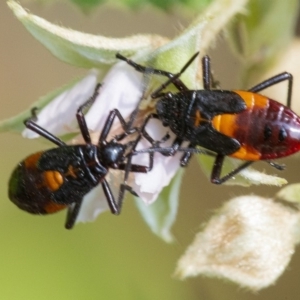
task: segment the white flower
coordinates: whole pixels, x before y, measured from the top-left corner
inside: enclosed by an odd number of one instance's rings
[[[69,133],[78,133],[78,126],[76,118],[76,113],[80,105],[81,105],[90,98],[97,84],[97,71],[91,71],[88,75],[72,87],[56,97],[47,105],[41,109],[37,108],[37,119],[36,123],[54,135],[62,136]],[[31,130],[25,129],[22,134],[25,138],[36,138],[40,136]]]
[[[178,152],[175,156],[168,157],[163,155],[159,153],[155,153],[153,169],[148,174],[137,173],[135,176],[134,186],[140,197],[143,198],[146,204],[150,204],[154,202],[157,198],[163,187],[168,186],[171,180],[175,174],[178,170],[179,166],[179,160],[182,153]],[[153,138],[158,141],[162,139],[167,132],[166,128],[162,126],[161,121],[153,119],[149,123],[147,127],[147,131],[149,135]],[[146,153],[135,158],[136,163],[138,159],[139,164],[148,165],[149,157]],[[149,148],[149,143],[145,139],[141,140],[141,141],[137,150]],[[173,133],[168,132],[170,136],[169,140],[163,144],[161,144],[161,147],[169,147],[175,136]]]
[[[142,74],[137,72],[123,61],[114,65],[103,79],[103,83],[99,90],[99,94],[91,107],[85,117],[88,128],[92,134],[93,142],[96,145],[110,111],[116,107],[126,120],[138,104],[142,96],[142,91],[143,79]],[[78,133],[79,130],[76,117],[76,113],[79,106],[86,102],[92,95],[97,82],[97,71],[91,71],[88,75],[73,86],[56,97],[48,104],[38,111],[36,123],[56,136],[63,136],[73,133]],[[148,174],[136,173],[132,173],[129,182],[135,191],[146,204],[150,204],[155,201],[162,189],[169,184],[179,167],[179,159],[180,153],[172,157],[168,157],[164,156],[159,153],[155,153],[155,163],[153,169]],[[98,214],[108,209],[106,198],[103,193],[100,185],[85,196],[77,222],[85,222],[94,220]],[[152,138],[159,140],[165,135],[167,131],[158,120],[151,120],[147,127],[147,131]],[[123,179],[123,172],[119,172],[113,171],[108,175],[108,179],[114,192],[115,199],[118,196],[119,186]],[[134,157],[133,162],[142,165],[149,166],[149,154],[141,154]],[[109,141],[115,135],[124,132],[120,124],[117,120],[110,132],[108,139]],[[23,136],[29,138],[35,138],[40,136],[26,128],[23,132]],[[79,144],[84,143],[81,133],[68,142],[72,144]],[[148,149],[151,145],[145,140],[142,139],[137,149]],[[171,133],[171,137],[166,144],[170,145],[175,136]]]

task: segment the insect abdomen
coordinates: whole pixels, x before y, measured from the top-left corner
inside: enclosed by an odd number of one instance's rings
[[[51,170],[45,177],[45,172],[38,169],[38,161],[44,152],[38,152],[28,157],[17,166],[10,177],[9,184],[9,191],[8,191],[10,200],[14,203],[21,209],[34,214],[47,214],[56,212],[65,208],[67,206],[53,201],[53,187],[57,187],[59,183],[49,179]]]
[[[256,160],[273,159],[287,156],[300,150],[300,118],[287,107],[273,100],[258,94],[242,91],[235,91],[243,98],[247,106],[247,109],[237,114],[225,114],[216,116],[213,121],[213,124],[218,131],[239,141],[241,145],[240,149],[229,156],[245,160]]]

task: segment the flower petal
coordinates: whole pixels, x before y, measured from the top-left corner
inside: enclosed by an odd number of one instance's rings
[[[98,96],[97,99],[85,116],[89,129],[96,132],[101,132],[109,112],[113,109],[118,109],[125,120],[131,113],[132,113],[142,96],[142,74],[136,71],[125,63],[123,62],[119,62],[112,67],[105,77]]]
[[[107,201],[103,192],[101,184],[99,184],[84,197],[82,205],[76,220],[76,223],[80,223],[91,222],[95,220],[99,214],[110,209],[109,208]]]
[[[300,184],[298,183],[294,183],[296,184],[292,184],[288,185],[280,190],[276,195],[276,197],[289,202],[300,204]]]
[[[294,247],[299,241],[300,234],[299,229],[300,216],[299,212],[281,204],[275,202],[271,199],[266,199],[256,196],[244,196],[230,200],[205,226],[202,232],[198,233],[194,241],[180,260],[177,267],[176,275],[182,278],[201,274],[207,276],[226,278],[244,287],[254,290],[258,290],[273,284],[286,268],[294,251]]]
[[[136,198],[136,204],[145,221],[148,225],[154,234],[163,239],[164,241],[169,243],[175,241],[171,232],[171,228],[176,220],[178,208],[180,189],[182,178],[184,171],[183,169],[180,169],[169,184],[159,195],[156,201],[150,205],[146,205],[138,198]]]
[[[179,160],[182,153],[178,152],[175,156],[165,156],[160,153],[154,153],[154,162],[153,169],[146,174],[140,173],[136,173],[134,178],[133,186],[138,195],[142,198],[145,203],[150,204],[155,201],[157,197],[164,187],[168,186],[173,177],[176,173],[180,167]],[[147,132],[153,139],[158,141],[162,139],[167,132],[159,120],[153,119],[148,124],[146,128]],[[149,154],[138,154],[133,160],[133,162],[138,163],[142,165],[149,165]],[[139,144],[137,150],[149,148],[149,143],[143,139]],[[168,141],[162,144],[161,143],[161,147],[169,146],[175,137],[173,133],[169,133],[170,137]]]
[[[97,83],[97,71],[91,71],[88,75],[70,89],[65,91],[54,99],[46,106],[42,110],[38,112],[38,119],[36,123],[40,126],[46,129],[54,135],[59,136],[69,133],[79,132],[77,121],[76,118],[76,113],[80,105],[87,101],[92,95],[94,91],[95,87]],[[23,136],[27,138],[35,138],[39,137],[39,135],[28,129],[23,130]]]
[[[102,187],[100,183],[93,189],[84,197],[82,205],[76,221],[76,223],[80,223],[91,222],[95,220],[99,214],[108,210],[109,210],[107,199],[104,193]],[[110,169],[109,173],[107,174],[105,178],[109,184],[111,191],[114,196],[115,200],[117,200],[119,195],[120,185],[123,180],[123,172],[116,170]]]
[[[17,133],[21,133],[24,129],[24,120],[30,117],[31,114],[30,109],[26,109],[28,110],[24,111],[16,116],[2,121],[0,123],[0,132],[4,132],[8,131]],[[37,101],[33,103],[31,107],[36,107],[40,110],[46,106],[52,101],[58,97],[63,93],[71,88],[78,83],[78,79],[77,79],[64,86],[42,97]]]

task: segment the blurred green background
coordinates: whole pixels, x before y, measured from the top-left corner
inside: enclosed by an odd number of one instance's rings
[[[173,228],[177,241],[169,246],[153,235],[144,223],[132,201],[127,201],[121,216],[116,217],[108,213],[99,216],[96,222],[87,224],[79,224],[71,232],[64,229],[65,212],[45,217],[33,216],[20,211],[7,198],[7,182],[11,172],[17,163],[29,154],[46,147],[38,142],[23,139],[19,136],[11,134],[1,134],[0,141],[1,156],[0,163],[0,188],[1,193],[0,226],[0,299],[79,299],[166,299],[204,299],[232,300],[265,299],[279,300],[300,299],[300,252],[296,253],[288,269],[275,285],[256,294],[245,291],[233,284],[219,280],[200,277],[182,281],[171,278],[177,261],[191,242],[201,223],[208,219],[214,209],[218,208],[222,202],[234,196],[250,193],[273,197],[278,188],[269,187],[257,188],[217,187],[210,184],[194,161],[190,165],[185,175],[181,195],[178,220]],[[0,1],[0,119],[15,115],[26,108],[39,97],[68,82],[76,76],[85,74],[86,70],[76,69],[57,60],[27,32],[6,6],[5,1]],[[50,6],[45,6],[23,2],[33,13],[49,20],[81,31],[118,37],[137,33],[136,28],[142,33],[155,33],[172,37],[188,22],[173,14],[167,15],[149,8],[132,13],[128,11],[119,11],[106,6],[99,7],[92,15],[86,16],[72,6],[65,3],[56,3]],[[226,75],[228,69],[238,68],[238,63],[231,59],[221,37],[216,48],[212,53],[214,71],[224,88],[233,88],[235,77]],[[283,174],[290,182],[299,181],[299,162],[292,158],[285,161],[289,169]],[[265,164],[261,164],[261,168],[273,173]]]

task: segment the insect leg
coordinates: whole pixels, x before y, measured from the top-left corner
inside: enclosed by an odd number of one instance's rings
[[[115,138],[117,140],[121,140],[124,138],[128,135],[133,133],[137,131],[137,129],[135,128],[127,128],[127,124],[125,120],[122,116],[118,109],[113,109],[115,110],[110,111],[109,115],[106,120],[105,124],[99,139],[99,143],[101,143],[105,141],[110,131],[114,121],[114,120],[116,116],[119,120],[122,127],[125,132],[125,133],[120,135]]]
[[[172,84],[180,91],[185,91],[189,90],[188,88],[179,78],[183,73],[190,65],[195,59],[198,56],[199,52],[196,52],[183,67],[179,72],[175,74],[169,73],[169,80],[168,80],[155,90],[151,95],[152,98],[155,99],[159,97],[162,90],[164,90],[168,85]]]
[[[273,161],[265,161],[271,165],[269,166],[271,166],[277,169],[278,170],[282,171],[283,170],[284,170],[286,166],[283,164],[278,164]]]
[[[137,193],[131,188],[133,187],[131,187],[126,184],[121,184],[120,187],[118,199],[118,203],[117,203],[119,211],[118,213],[120,214],[122,206],[124,200],[125,192],[126,191],[130,192],[131,194],[137,197],[138,197]]]
[[[211,64],[210,57],[207,55],[205,55],[202,59],[202,70],[203,82],[203,86],[204,90],[211,90],[211,87],[216,88],[220,88],[219,86],[219,82],[214,80],[211,70]]]
[[[210,59],[207,55],[202,58],[202,68],[203,82],[203,86],[204,90],[210,90],[211,88],[211,76]]]
[[[116,202],[112,192],[108,183],[106,179],[104,179],[101,183],[103,190],[104,193],[107,200],[107,202],[112,213],[116,215],[120,214],[120,207]]]
[[[159,93],[170,84],[174,84],[179,91],[188,90],[188,89],[185,85],[179,78],[181,75],[189,66],[197,56],[198,56],[199,52],[196,52],[183,67],[180,71],[179,73],[175,74],[162,70],[146,67],[142,66],[127,58],[118,53],[116,56],[117,58],[122,60],[126,62],[131,66],[137,70],[138,72],[147,73],[152,73],[156,75],[159,75],[164,76],[169,78],[170,79],[163,84],[156,90],[152,93],[151,97],[153,98],[157,98]]]
[[[146,173],[149,171],[149,167],[147,166],[135,164],[130,164],[129,172]],[[126,165],[127,167],[128,163],[120,163],[118,166],[118,170],[126,170]],[[146,152],[145,152],[143,153],[148,153]]]
[[[138,196],[130,186],[125,183],[121,184],[120,187],[118,199],[117,203],[116,201],[109,186],[108,182],[104,179],[101,184],[110,209],[113,214],[118,215],[121,213],[122,206],[124,198],[125,193],[126,189],[128,191],[135,196]],[[138,167],[144,167],[142,166],[138,166],[137,164]],[[140,168],[139,169],[140,172]]]
[[[94,93],[89,99],[78,108],[76,115],[77,120],[82,136],[87,144],[90,144],[91,142],[90,134],[87,126],[85,118],[83,113],[83,109],[93,104],[97,97],[99,93],[99,90],[102,84],[98,83],[95,88]]]
[[[188,164],[193,154],[194,153],[187,150],[180,160],[180,166],[182,167],[186,167]],[[192,144],[191,142],[188,146],[188,148],[196,149],[196,145]]]
[[[80,201],[73,203],[75,204],[70,205],[68,209],[66,221],[65,226],[66,229],[72,229],[75,223],[80,210],[82,204],[82,200]]]
[[[159,75],[167,77],[172,80],[174,78],[175,74],[162,70],[152,68],[143,66],[138,64],[131,60],[125,57],[118,53],[116,54],[116,58],[117,58],[124,61],[131,66],[137,71],[143,73],[152,73],[156,75]],[[180,90],[181,90],[183,85],[185,88],[185,86],[181,80],[177,78],[174,83],[175,86]]]
[[[145,128],[148,123],[150,119],[154,118],[158,119],[158,115],[156,114],[150,114],[146,119],[140,130],[139,134],[137,138],[134,142],[131,152],[127,159],[127,163],[124,170],[125,170],[124,181],[125,182],[127,181],[128,177],[130,171],[135,172],[134,167],[135,169],[135,165],[131,163],[133,155],[133,154],[136,150],[136,148],[142,137],[143,137],[153,146],[157,146],[157,142],[146,132]],[[154,152],[148,152],[149,154],[149,166],[147,167],[143,166],[148,169],[147,170],[147,171],[151,171],[153,167],[154,161]]]
[[[154,151],[150,151],[154,148],[157,148],[159,143],[164,142],[169,138],[168,134],[160,141],[156,141],[146,132],[145,128],[148,123],[150,119],[159,117],[155,114],[150,114],[146,119],[143,125],[140,130],[139,135],[135,141],[131,150],[130,154],[128,155],[126,164],[119,164],[119,169],[123,169],[125,171],[124,178],[124,183],[120,187],[119,195],[118,200],[118,204],[121,206],[124,196],[125,190],[129,191],[132,195],[138,196],[127,183],[129,172],[134,172],[145,173],[152,170],[154,162]],[[149,141],[152,146],[149,152],[145,151],[144,153],[149,153],[149,166],[136,165],[131,163],[134,154],[135,155],[139,153],[135,151],[138,144],[142,137]]]
[[[139,138],[143,137],[153,146],[149,149],[159,148],[159,143],[160,144],[164,142],[168,139],[169,139],[169,134],[166,135],[159,141],[154,140],[148,133],[146,130],[146,126],[150,120],[150,119],[154,118],[159,120],[159,118],[157,114],[150,114],[145,121],[145,122],[141,129],[141,135]],[[163,149],[161,150],[156,152],[160,152],[162,155],[169,156],[173,156],[182,143],[182,139],[177,137],[176,137],[171,146],[172,147],[162,148],[159,149]]]
[[[269,87],[279,83],[283,81],[288,80],[287,98],[286,103],[287,107],[291,108],[291,99],[292,93],[293,79],[293,75],[287,72],[283,72],[283,73],[278,74],[258,84],[248,90],[248,91],[253,92],[259,92]]]
[[[57,137],[52,134],[42,127],[35,123],[37,119],[36,112],[37,108],[36,107],[31,110],[31,112],[32,116],[24,121],[24,125],[29,129],[43,137],[50,141],[58,146],[65,146],[66,144],[61,140]]]
[[[221,184],[232,178],[233,176],[237,174],[241,171],[246,168],[254,162],[252,161],[248,161],[242,164],[238,167],[226,175],[220,178],[221,170],[222,172],[222,167],[224,162],[225,156],[223,155],[218,154],[215,160],[211,176],[211,182],[215,184]]]

